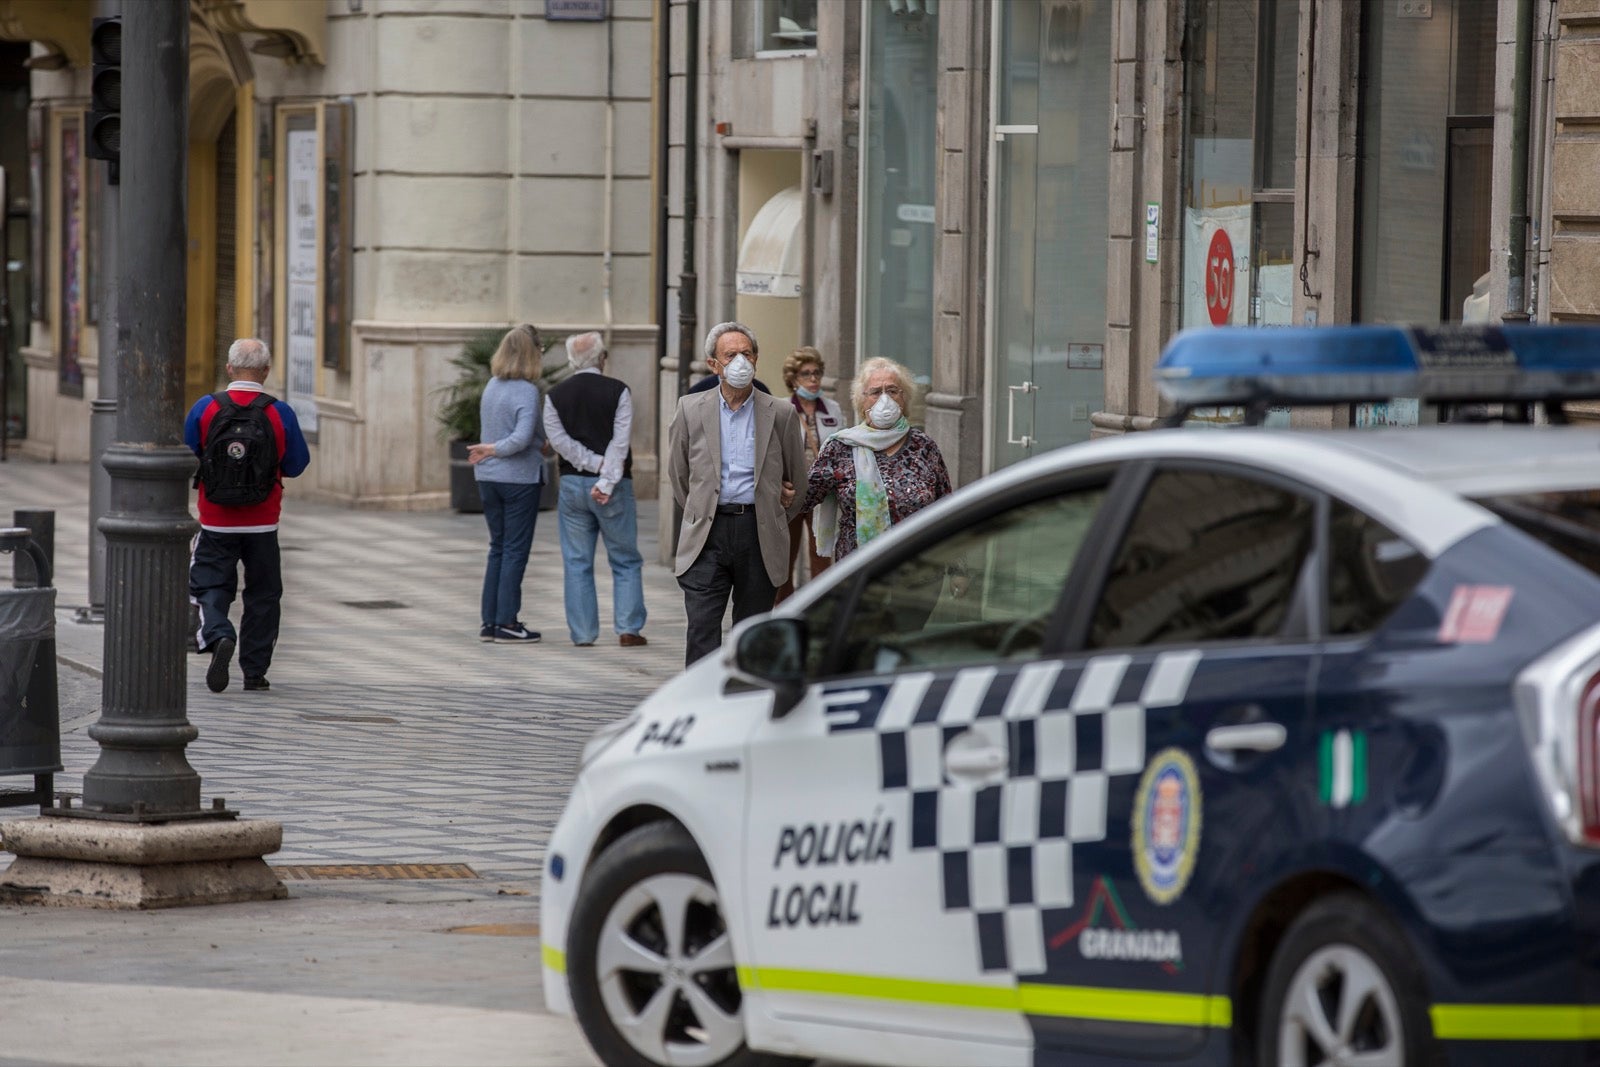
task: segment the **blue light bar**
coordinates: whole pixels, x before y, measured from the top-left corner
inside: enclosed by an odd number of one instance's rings
[[[1474,402],[1600,399],[1600,327],[1531,325],[1521,326],[1453,325],[1413,326],[1372,325],[1366,326],[1197,328],[1174,336],[1155,368],[1158,388],[1167,399],[1183,407],[1203,405],[1357,403],[1412,397],[1428,402]]]

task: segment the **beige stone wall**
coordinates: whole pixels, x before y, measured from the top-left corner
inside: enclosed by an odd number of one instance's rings
[[[323,370],[313,465],[296,491],[368,506],[422,507],[442,502],[448,481],[446,447],[436,431],[437,390],[453,373],[446,363],[466,335],[485,327],[529,320],[556,334],[596,328],[612,334],[612,370],[636,392],[635,465],[641,496],[654,490],[657,389],[654,352],[654,4],[649,0],[612,0],[609,22],[546,22],[542,0],[301,0],[325,4],[326,65],[293,65],[239,48],[261,106],[345,100],[354,108],[353,249],[348,370]],[[36,355],[29,415],[41,436],[35,450],[63,458],[86,458],[87,403],[80,414],[42,388],[47,351]],[[35,76],[35,99],[67,100],[83,95],[87,71]],[[259,332],[276,332],[273,308],[259,308]],[[606,179],[609,110],[611,177]]]
[[[1600,322],[1600,153],[1594,140],[1600,135],[1600,0],[1562,0],[1558,6],[1559,36],[1556,42],[1553,99],[1555,130],[1549,164],[1552,169],[1550,208],[1552,227],[1547,283],[1549,319],[1560,322]]]

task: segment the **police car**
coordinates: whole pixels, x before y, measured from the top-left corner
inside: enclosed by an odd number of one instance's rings
[[[1149,1061],[1368,1064],[1593,1062],[1600,1047],[1600,433],[1575,427],[1449,424],[1397,431],[1158,430],[1063,449],[982,479],[850,556],[589,742],[569,803],[549,845],[543,889],[544,985],[549,1008],[573,1014],[606,1064],[753,1065],[782,1055],[875,1064],[1027,1064]],[[1341,401],[1539,402],[1557,424],[1571,400],[1600,398],[1600,330],[1564,328],[1356,328],[1213,330],[1174,339],[1157,374],[1178,411],[1230,403],[1257,417],[1276,405]]]

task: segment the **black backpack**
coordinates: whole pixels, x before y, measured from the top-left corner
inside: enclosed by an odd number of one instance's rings
[[[219,408],[211,421],[194,481],[196,487],[204,485],[207,502],[223,506],[249,506],[265,501],[279,481],[280,459],[275,431],[265,411],[276,399],[260,392],[246,405],[237,404],[226,391],[212,395]]]

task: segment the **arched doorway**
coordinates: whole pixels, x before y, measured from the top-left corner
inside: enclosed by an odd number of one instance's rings
[[[240,252],[241,227],[237,224],[240,180],[239,127],[241,102],[248,106],[251,71],[248,56],[235,35],[214,32],[198,20],[191,23],[190,82],[190,120],[188,162],[187,334],[185,360],[185,395],[190,402],[225,385],[226,349],[234,338],[252,329],[250,322],[239,323],[238,298],[241,260],[248,258],[248,233],[244,233],[246,251]]]

